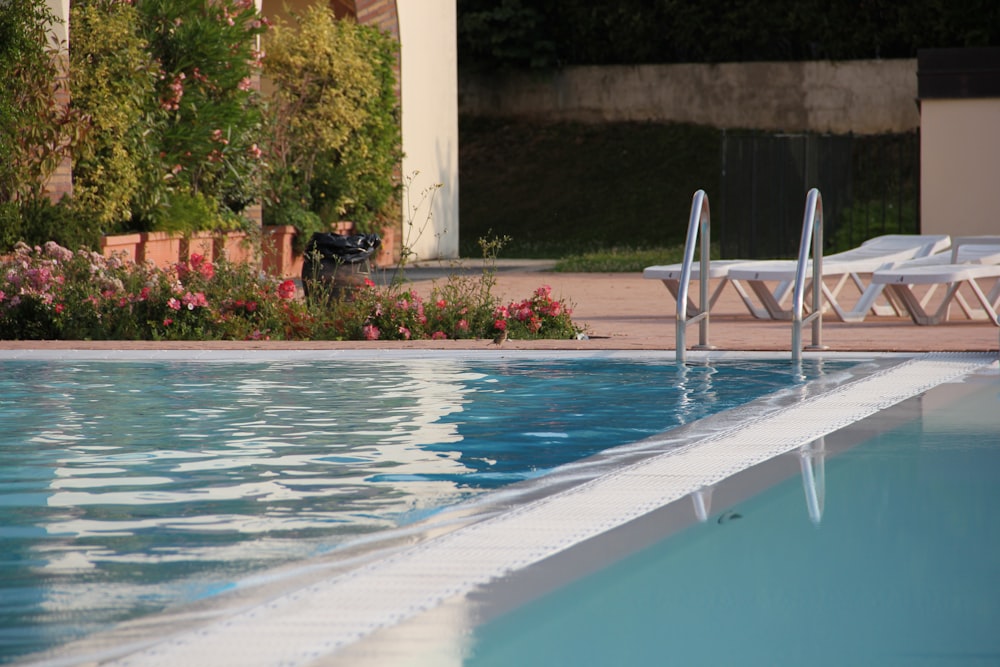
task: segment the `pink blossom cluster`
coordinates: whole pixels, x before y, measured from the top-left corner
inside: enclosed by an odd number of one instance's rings
[[[560,300],[551,297],[551,286],[543,285],[535,290],[530,298],[499,306],[494,312],[494,329],[498,332],[510,331],[512,324],[516,323],[523,327],[530,335],[538,334],[541,330],[546,319],[568,318],[571,312]]]
[[[184,81],[186,77],[185,72],[181,72],[176,75],[168,87],[168,94],[161,99],[160,106],[163,110],[174,111],[180,109],[180,101],[184,94]],[[165,78],[165,73],[160,76]]]

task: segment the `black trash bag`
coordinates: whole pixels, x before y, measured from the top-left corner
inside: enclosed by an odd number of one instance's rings
[[[324,260],[331,259],[344,263],[358,263],[369,259],[381,245],[381,238],[376,234],[366,234],[347,236],[334,233],[315,232],[306,247],[306,259],[319,257]]]
[[[367,234],[348,236],[331,233],[315,232],[306,246],[301,277],[306,298],[311,304],[317,297],[327,302],[336,299],[350,299],[354,289],[364,284],[364,279],[370,272],[370,258],[381,245],[381,238],[376,234]]]

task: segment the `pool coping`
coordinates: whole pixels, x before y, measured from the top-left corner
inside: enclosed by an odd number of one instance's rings
[[[828,434],[943,383],[953,381],[980,369],[997,367],[995,353],[894,353],[814,354],[820,358],[869,360],[878,357],[896,362],[861,377],[679,447],[644,453],[635,461],[595,477],[408,546],[404,544],[380,558],[297,589],[283,592],[222,619],[210,620],[196,630],[108,650],[109,664],[148,665],[303,665],[336,662],[338,652],[383,629],[390,628],[517,571],[551,557],[674,502],[696,494],[749,467],[803,447]],[[0,359],[210,360],[189,351],[135,351],[109,358],[91,354],[65,354],[66,350],[24,355],[21,349],[16,356],[0,350]],[[385,351],[331,350],[323,359],[375,360],[482,358],[482,352],[428,351]],[[519,358],[587,357],[671,358],[674,354],[654,351],[568,351],[561,354],[548,351],[502,353]],[[213,350],[213,361],[296,360],[317,359],[316,350],[294,351],[269,351],[263,358],[243,352],[230,358]],[[784,357],[774,353],[703,352],[689,355],[689,361]],[[55,659],[40,664],[78,664]],[[122,650],[135,650],[122,658]]]

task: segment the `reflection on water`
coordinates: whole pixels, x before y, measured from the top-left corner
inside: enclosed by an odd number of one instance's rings
[[[785,364],[761,362],[717,367],[603,360],[491,362],[433,360],[369,364],[351,362],[239,364],[3,362],[0,371],[0,662],[171,604],[218,593],[255,569],[323,552],[359,535],[416,521],[492,487],[546,473],[555,466],[692,421],[803,380]]]

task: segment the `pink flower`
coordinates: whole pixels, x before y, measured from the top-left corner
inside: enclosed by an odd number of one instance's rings
[[[458,331],[468,331],[469,327],[469,322],[465,319],[460,319],[455,326]]]
[[[165,318],[163,321],[163,326],[165,327],[169,326],[173,323],[173,319],[169,318]]]
[[[256,143],[253,143],[247,150],[247,151],[251,158],[256,159],[260,159],[263,153]]]
[[[208,304],[205,295],[201,292],[197,292],[193,294],[188,291],[182,298],[183,305],[187,307],[188,310],[193,310],[197,307],[206,307]]]
[[[174,310],[181,310],[181,303],[175,298],[170,298],[167,303],[168,307]]]
[[[403,336],[404,340],[409,340],[411,337],[411,331],[407,327],[403,326],[399,326],[398,330],[399,334]]]
[[[437,308],[442,309],[446,308],[447,304],[446,300],[444,299],[439,299],[436,303]]]
[[[279,284],[277,289],[279,298],[284,299],[292,299],[296,293],[296,287],[294,281],[290,279],[288,279]]]
[[[192,269],[198,271],[205,279],[210,280],[214,277],[215,271],[214,266],[210,261],[206,261],[205,257],[199,254],[192,254],[189,259],[190,264]],[[181,265],[178,265],[179,274],[181,270]]]
[[[375,340],[379,339],[380,333],[379,329],[373,325],[367,324],[362,327],[362,333],[365,340]]]
[[[503,319],[496,319],[494,323],[494,328],[498,331],[505,331],[507,328],[507,322]]]
[[[432,340],[442,340],[447,339],[447,335],[442,331],[438,330],[433,333],[431,337]]]

